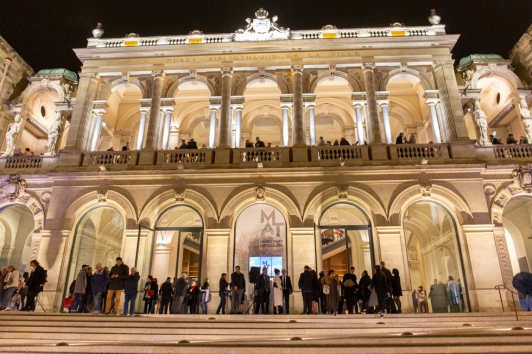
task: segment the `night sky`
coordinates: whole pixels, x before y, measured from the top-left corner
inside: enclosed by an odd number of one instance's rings
[[[142,36],[185,35],[196,28],[206,33],[230,33],[245,26],[247,17],[254,18],[254,11],[263,6],[271,15],[279,15],[278,25],[298,30],[309,29],[320,29],[323,25],[332,24],[340,28],[385,27],[394,22],[401,22],[408,26],[429,26],[427,19],[431,8],[435,8],[440,16],[448,34],[461,34],[460,38],[453,51],[453,58],[457,61],[466,55],[478,53],[494,53],[507,57],[509,51],[532,22],[532,0],[361,0],[270,0],[266,1],[244,0],[72,0],[0,0],[0,33],[35,71],[46,68],[66,68],[79,73],[81,64],[71,49],[85,47],[97,22],[102,22],[105,33],[103,38],[121,38],[132,31]]]

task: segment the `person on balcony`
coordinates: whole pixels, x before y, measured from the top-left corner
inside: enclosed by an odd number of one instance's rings
[[[416,143],[416,138],[414,133],[412,133],[408,141],[408,144],[416,144],[417,142]]]
[[[185,139],[182,139],[182,142],[180,146],[179,145],[179,149],[187,149],[188,147],[188,146]]]
[[[493,145],[497,144],[501,144],[500,140],[498,139],[493,135],[489,135],[489,143],[490,141]]]
[[[339,146],[340,144],[338,140],[336,139],[333,144],[333,146]]]
[[[127,143],[122,147],[122,151],[130,151],[129,142],[125,142]]]
[[[519,142],[519,144],[529,144],[528,138],[524,136],[521,136]]]
[[[340,145],[343,146],[350,146],[350,144],[348,140],[344,137],[342,137],[340,141]]]
[[[195,139],[190,139],[188,143],[187,144],[187,149],[198,149],[197,144],[194,140]]]
[[[321,136],[320,136],[318,141],[317,146],[326,146],[326,142],[325,142],[323,137]]]
[[[403,139],[404,141],[404,134],[403,135],[402,131],[396,139],[395,145],[399,145],[404,143]]]
[[[252,148],[254,147],[253,143],[250,142],[250,140],[246,140],[245,143],[245,148]]]
[[[509,134],[506,141],[506,144],[517,144],[517,142],[515,138],[514,139],[513,134]]]
[[[260,140],[260,139],[257,135],[256,139],[255,148],[264,148],[265,146],[264,142]]]

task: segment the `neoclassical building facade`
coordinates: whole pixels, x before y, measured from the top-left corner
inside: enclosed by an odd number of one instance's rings
[[[105,38],[100,23],[85,48],[74,50],[83,64],[80,76],[60,68],[26,73],[29,81],[24,91],[12,98],[3,97],[8,121],[3,129],[2,190],[0,197],[0,262],[24,269],[31,259],[38,259],[49,274],[41,301],[46,310],[60,311],[68,288],[82,264],[111,266],[119,254],[129,266],[136,266],[143,278],[152,273],[160,282],[186,271],[194,279],[210,278],[215,304],[220,273],[229,273],[239,264],[246,272],[253,266],[284,267],[296,282],[305,264],[318,271],[333,269],[341,275],[354,265],[357,276],[382,261],[401,273],[404,311],[413,311],[412,290],[454,278],[462,284],[463,311],[502,311],[497,284],[510,288],[513,274],[530,270],[532,259],[532,145],[532,132],[530,64],[532,28],[525,33],[508,60],[495,55],[470,55],[455,66],[450,53],[459,36],[447,34],[434,11],[429,18],[430,25],[411,27],[397,22],[385,28],[338,29],[330,24],[319,30],[292,31],[281,26],[261,8],[244,28],[233,33],[208,35],[196,30],[185,36]],[[345,138],[349,145],[321,146],[319,138],[332,142]],[[268,145],[263,148],[246,148],[245,141],[255,142],[257,137]],[[174,149],[194,138],[199,149]],[[303,306],[299,290],[295,289],[292,307]],[[510,295],[503,291],[503,307],[511,306]],[[401,132],[410,143],[396,144]],[[502,144],[493,144],[490,135],[503,139]],[[518,141],[506,144],[509,133]]]

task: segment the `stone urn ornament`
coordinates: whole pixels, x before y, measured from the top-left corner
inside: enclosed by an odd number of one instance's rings
[[[431,8],[430,15],[428,18],[429,23],[433,24],[431,25],[436,25],[440,24],[441,18],[440,16],[436,14],[436,10]]]
[[[96,38],[101,38],[104,33],[103,26],[102,28],[102,23],[100,23],[98,22],[95,29],[92,30],[93,37]]]

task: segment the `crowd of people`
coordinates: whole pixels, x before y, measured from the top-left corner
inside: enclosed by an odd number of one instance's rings
[[[411,293],[415,312],[418,313],[429,313],[428,299],[431,299],[432,311],[434,313],[455,313],[464,311],[464,300],[460,278],[456,282],[451,274],[448,278],[447,284],[443,284],[443,282],[436,279],[434,281],[430,288],[429,294],[421,285]]]
[[[30,272],[25,272],[21,274],[13,265],[9,265],[1,269],[0,278],[2,285],[0,288],[0,310],[5,311],[26,311],[31,312],[35,311],[36,303],[38,294],[43,291],[44,284],[46,283],[46,271],[42,268],[37,260],[30,261]]]
[[[508,145],[521,144],[529,144],[529,139],[525,136],[520,136],[519,142],[514,138],[513,134],[508,134],[506,141],[507,146]],[[494,145],[501,144],[503,144],[503,142],[493,134],[490,134],[488,137],[489,142]]]

